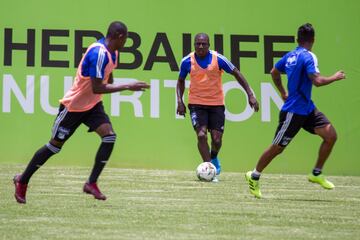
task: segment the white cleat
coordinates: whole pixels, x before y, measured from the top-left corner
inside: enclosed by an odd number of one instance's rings
[[[218,183],[219,181],[220,180],[216,177],[210,182]]]

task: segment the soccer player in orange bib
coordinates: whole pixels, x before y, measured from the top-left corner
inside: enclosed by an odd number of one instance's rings
[[[28,183],[32,175],[53,155],[60,152],[63,145],[71,136],[82,123],[89,127],[89,132],[95,131],[101,138],[101,143],[95,158],[95,163],[89,178],[85,183],[83,187],[84,192],[92,195],[97,199],[102,200],[106,200],[106,196],[102,194],[97,185],[97,181],[111,154],[116,139],[116,135],[112,127],[110,120],[103,107],[102,98],[102,93],[111,93],[125,90],[136,91],[143,91],[151,86],[143,82],[136,82],[129,84],[113,84],[113,78],[112,71],[117,67],[119,50],[124,46],[128,35],[127,27],[123,22],[115,21],[109,25],[106,37],[89,46],[78,67],[74,84],[71,88],[60,101],[59,111],[54,123],[52,130],[51,140],[36,152],[23,173],[15,175],[14,179],[15,189],[15,198],[18,203],[26,203],[26,194]]]
[[[224,130],[225,115],[224,96],[222,84],[222,77],[223,71],[233,75],[246,92],[248,96],[248,101],[251,107],[257,112],[259,108],[258,103],[251,90],[245,78],[235,66],[223,56],[215,51],[209,50],[210,45],[208,35],[204,33],[200,33],[195,36],[194,46],[196,51],[191,53],[182,59],[179,76],[177,84],[177,114],[185,116],[186,108],[183,101],[183,97],[185,86],[185,77],[190,73],[190,83],[188,103],[192,124],[197,135],[198,143],[198,149],[203,161],[213,163],[217,169],[216,173],[220,175],[221,167],[218,156],[222,143],[222,138]],[[211,151],[207,141],[207,131],[209,131],[211,136]]]

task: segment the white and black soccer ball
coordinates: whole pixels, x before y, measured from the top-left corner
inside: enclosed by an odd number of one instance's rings
[[[198,166],[196,170],[196,174],[199,180],[202,181],[206,181],[208,182],[213,180],[216,176],[216,167],[210,162],[203,162]]]

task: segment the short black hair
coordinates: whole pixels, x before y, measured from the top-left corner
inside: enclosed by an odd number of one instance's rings
[[[119,21],[114,21],[109,25],[106,37],[109,38],[115,39],[116,38],[121,34],[127,34],[127,26],[123,23]]]
[[[315,35],[315,31],[312,25],[313,24],[307,23],[305,24],[304,24],[298,28],[297,38],[299,43],[305,42],[309,42],[313,40]]]
[[[196,39],[200,37],[207,38],[209,41],[209,37],[208,34],[204,33],[197,33],[194,38],[194,41],[196,41]]]

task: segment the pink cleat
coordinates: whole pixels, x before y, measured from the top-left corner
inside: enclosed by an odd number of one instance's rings
[[[26,193],[28,184],[23,184],[19,182],[20,178],[21,178],[21,174],[16,174],[13,179],[13,180],[15,187],[15,193],[14,195],[17,202],[21,204],[25,204],[26,202]]]
[[[102,194],[98,187],[96,183],[85,183],[83,189],[83,190],[85,193],[93,195],[94,197],[95,198],[99,200],[106,200],[106,196]]]

